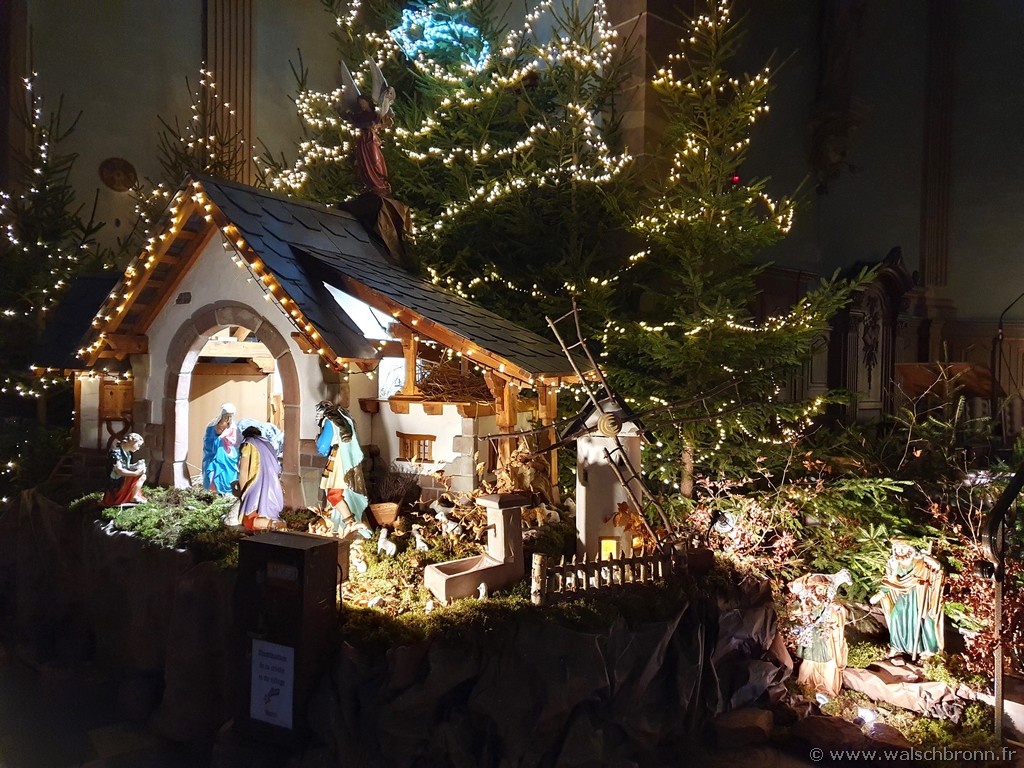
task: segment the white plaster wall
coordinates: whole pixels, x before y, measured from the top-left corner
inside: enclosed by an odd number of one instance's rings
[[[600,538],[605,537],[619,537],[621,550],[628,555],[632,552],[630,539],[621,528],[613,527],[608,520],[617,512],[617,505],[628,500],[626,492],[609,463],[604,450],[611,452],[616,448],[616,440],[595,432],[580,438],[577,442],[576,522],[577,528],[577,552],[592,558],[598,557],[600,550]],[[641,438],[633,423],[626,423],[619,435],[619,439],[630,462],[638,470],[641,466]],[[588,426],[593,427],[598,419],[593,413],[587,421]],[[622,473],[628,477],[628,469]]]
[[[83,377],[80,381],[80,411],[78,415],[78,422],[80,426],[80,447],[89,449],[102,447],[99,443],[100,428],[99,419],[99,401],[100,381],[98,377]]]
[[[431,415],[424,413],[422,404],[410,403],[408,414],[394,414],[388,402],[382,402],[372,432],[373,442],[380,448],[382,459],[388,463],[398,457],[399,443],[396,432],[436,435],[433,450],[434,463],[428,464],[418,464],[419,472],[425,473],[442,468],[444,464],[454,460],[457,456],[453,448],[453,441],[456,436],[473,434],[473,419],[462,419],[456,404],[445,404],[441,414]]]
[[[365,374],[352,372],[349,376],[348,381],[349,393],[348,410],[354,421],[357,435],[361,445],[367,445],[374,444],[373,433],[373,415],[363,411],[360,405],[360,399],[376,399],[377,393],[377,376],[375,375],[371,378]]]
[[[190,304],[178,305],[173,295],[151,326],[148,332],[151,374],[148,383],[137,382],[136,399],[148,399],[152,405],[148,420],[154,423],[163,423],[162,403],[167,372],[167,360],[160,356],[160,350],[166,350],[182,325],[198,310],[215,302],[229,300],[246,304],[258,313],[289,341],[299,380],[299,400],[301,404],[300,439],[316,439],[315,405],[329,394],[323,378],[319,356],[304,354],[291,340],[290,334],[296,330],[276,304],[264,300],[262,290],[252,281],[248,270],[237,267],[222,246],[223,238],[218,235],[212,239],[177,289],[176,295],[188,291],[193,295]]]

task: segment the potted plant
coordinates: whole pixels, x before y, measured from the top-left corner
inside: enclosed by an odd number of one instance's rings
[[[404,471],[392,462],[370,487],[370,503],[369,508],[374,520],[378,526],[392,526],[396,520],[402,504],[418,498],[420,493],[419,479],[416,473]]]

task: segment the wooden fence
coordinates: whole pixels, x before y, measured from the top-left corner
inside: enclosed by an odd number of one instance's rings
[[[531,600],[536,605],[544,605],[551,595],[583,592],[632,583],[649,583],[666,577],[682,568],[682,563],[670,554],[660,553],[643,556],[596,560],[578,559],[574,556],[569,563],[563,558],[557,563],[543,554],[535,553],[532,561]]]

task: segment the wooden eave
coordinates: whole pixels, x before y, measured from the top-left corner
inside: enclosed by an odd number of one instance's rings
[[[347,275],[342,275],[342,283],[346,292],[378,310],[389,314],[416,334],[441,344],[469,360],[478,362],[504,378],[516,380],[530,387],[540,384],[555,385],[561,382],[572,383],[576,381],[575,374],[553,373],[533,373],[506,359],[485,349],[478,344],[433,321]]]
[[[183,192],[176,197],[177,207],[172,201],[172,214],[168,224],[131,263],[93,321],[93,327],[101,330],[94,336],[85,356],[85,367],[92,367],[101,358],[124,359],[127,355],[145,353],[148,349],[145,333],[152,321],[167,302],[216,230],[214,223],[204,220],[204,213],[190,194]]]

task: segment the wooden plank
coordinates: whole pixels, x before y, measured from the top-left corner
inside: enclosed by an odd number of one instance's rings
[[[142,318],[135,324],[138,330],[145,331],[167,303],[172,295],[176,294],[178,287],[214,234],[219,231],[215,224],[209,223],[204,227],[202,236],[190,241],[183,255],[182,262],[168,278],[167,284],[157,296],[157,300],[151,305],[148,312],[144,312]]]
[[[150,341],[143,334],[106,334],[105,340],[107,345],[118,355],[122,357],[131,354],[144,354],[150,350]]]
[[[268,373],[251,360],[243,363],[226,363],[222,364],[214,363],[196,363],[192,375],[248,376],[246,377],[262,378]]]
[[[254,359],[258,357],[266,357],[270,354],[265,345],[257,341],[238,341],[230,337],[225,338],[215,337],[209,340],[201,350],[200,355],[206,357],[242,358],[249,359]]]
[[[557,386],[550,386],[546,384],[541,384],[536,387],[538,395],[537,401],[538,417],[541,426],[551,426],[557,419]],[[548,457],[549,467],[549,487],[552,501],[557,504],[560,500],[558,476],[558,450],[551,450]],[[538,439],[539,443],[538,447],[542,450],[553,444],[557,437],[553,429],[539,434]]]
[[[464,418],[474,418],[486,416],[490,416],[495,414],[495,409],[493,403],[457,403],[460,416]]]
[[[97,314],[98,317],[111,316],[108,322],[100,321],[100,329],[109,335],[117,330],[137,301],[153,275],[156,266],[174,242],[174,236],[168,233],[179,234],[198,207],[191,197],[191,190],[183,193],[178,209],[167,229],[158,236],[152,246],[152,250],[148,247],[132,261],[111,293],[111,297],[106,301]],[[94,364],[106,346],[105,342],[93,351],[86,362],[86,367]]]
[[[500,371],[522,382],[533,382],[534,375],[517,365],[485,349],[445,327],[431,321],[418,313],[348,276],[344,276],[343,281],[345,291],[375,308],[389,314],[401,323],[424,337],[437,342],[484,366]]]

